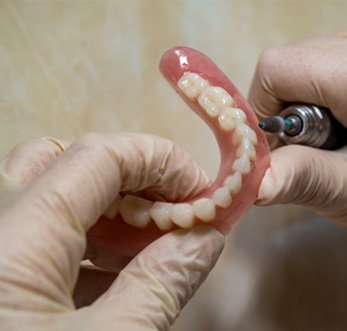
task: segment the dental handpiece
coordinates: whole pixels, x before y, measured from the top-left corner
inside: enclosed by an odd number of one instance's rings
[[[287,144],[298,144],[305,145],[322,149],[333,150],[337,149],[347,144],[347,128],[346,128],[334,118],[329,109],[313,105],[301,104],[293,104],[283,110],[279,115],[263,119],[259,123],[259,127],[265,131],[276,134]]]

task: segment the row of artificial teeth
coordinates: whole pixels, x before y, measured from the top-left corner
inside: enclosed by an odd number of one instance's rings
[[[212,119],[217,118],[219,125],[223,131],[232,132],[232,144],[237,147],[236,154],[237,158],[232,165],[233,174],[228,176],[223,182],[223,186],[219,188],[212,194],[212,198],[201,198],[195,201],[191,204],[187,203],[182,203],[154,202],[135,196],[127,195],[123,198],[118,197],[105,213],[105,216],[111,219],[115,218],[119,211],[125,223],[140,228],[146,228],[153,219],[159,229],[166,231],[170,230],[174,224],[183,228],[189,228],[193,226],[197,220],[205,222],[210,222],[214,220],[216,213],[216,207],[223,208],[229,207],[232,203],[233,197],[238,194],[241,189],[242,183],[242,175],[247,175],[251,169],[251,161],[255,161],[256,155],[255,146],[257,142],[257,138],[255,132],[246,124],[247,120],[246,114],[240,109],[235,107],[235,103],[233,99],[223,88],[215,86],[210,86],[209,83],[196,73],[185,73],[178,82],[178,86],[185,95],[191,100],[197,100],[200,105],[204,110]]]
[[[247,118],[245,113],[240,109],[236,107],[235,102],[230,94],[224,89],[218,86],[210,86],[209,83],[198,74],[187,72],[182,75],[177,84],[179,88],[185,95],[185,96],[191,100],[197,100],[200,105],[211,118],[216,118],[218,115],[218,121],[222,130],[227,131],[231,131],[236,128],[240,124],[246,122]]]
[[[188,72],[182,75],[178,82],[178,86],[183,93],[191,100],[196,100],[209,117],[214,118],[218,117],[218,124],[223,131],[229,132],[233,132],[232,142],[237,148],[236,155],[237,159],[233,162],[232,170],[237,171],[246,176],[251,171],[251,161],[255,161],[256,155],[255,146],[257,142],[257,138],[255,133],[246,123],[247,117],[244,111],[236,107],[235,102],[230,94],[224,88],[217,86],[210,86],[208,82],[199,75],[195,73]]]
[[[112,220],[120,213],[125,223],[140,228],[144,228],[148,226],[151,221],[154,221],[158,228],[163,231],[171,230],[175,223],[178,227],[186,228],[190,228],[199,220],[203,222],[210,222],[215,219],[217,207],[226,208],[231,205],[233,196],[237,195],[241,188],[242,184],[242,174],[236,171],[233,175],[227,177],[223,186],[217,189],[213,194],[211,198],[201,198],[191,203],[181,203],[155,202],[132,195],[127,195],[122,198],[119,195],[116,200],[111,204],[103,215]]]

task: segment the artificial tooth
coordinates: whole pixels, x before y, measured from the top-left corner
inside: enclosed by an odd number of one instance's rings
[[[226,187],[220,187],[220,188],[216,190],[213,194],[213,200],[215,204],[223,208],[225,208],[229,206],[232,202],[232,199],[228,188]]]
[[[223,88],[215,86],[208,86],[202,91],[198,97],[198,101],[200,105],[206,112],[209,116],[213,118],[219,115],[222,110],[228,107],[232,107],[234,104],[234,100]]]
[[[155,202],[149,211],[149,214],[159,229],[163,231],[167,231],[171,229],[172,228],[173,224],[170,218],[170,209],[172,208],[172,204],[171,203],[161,202]]]
[[[240,144],[243,138],[247,138],[255,145],[257,142],[257,137],[255,132],[247,125],[243,123],[241,124],[239,124],[236,128],[233,136],[233,140],[234,145]]]
[[[227,177],[224,182],[224,186],[228,188],[231,195],[236,196],[234,195],[238,194],[241,189],[242,185],[242,177],[240,172],[236,172],[232,175]]]
[[[236,127],[237,123],[233,118],[232,115],[232,108],[228,108],[223,110],[222,111],[218,117],[218,121],[221,128],[225,131],[230,131],[234,129]]]
[[[178,86],[183,93],[191,100],[196,99],[199,94],[209,85],[207,81],[202,78],[202,77],[195,73],[190,73],[188,72],[183,75],[178,82]]]
[[[194,224],[194,219],[193,208],[190,204],[184,203],[173,204],[170,210],[170,217],[173,222],[177,225],[183,228],[191,228]]]
[[[223,109],[219,115],[218,120],[221,127],[224,131],[230,131],[234,129],[238,124],[243,123],[246,121],[246,116],[244,112],[241,109],[237,108],[225,108],[227,109]]]
[[[193,211],[196,217],[205,222],[209,222],[211,221],[215,218],[216,212],[215,210],[215,206],[212,200],[207,198],[203,198],[196,200],[193,204]]]
[[[118,196],[117,197],[106,210],[103,215],[107,218],[111,220],[115,218],[118,213],[119,209],[119,205],[122,197]]]
[[[245,123],[247,119],[245,112],[239,108],[232,108],[234,114],[233,115],[235,116],[235,120],[239,123]]]
[[[250,160],[255,160],[256,158],[256,151],[254,146],[248,137],[244,137],[241,142],[240,145],[237,150],[236,155],[238,157],[240,157],[245,154],[246,156],[247,154]]]
[[[240,123],[245,123],[247,118],[246,115],[241,109],[237,108],[225,108],[227,109],[223,109],[221,113],[219,114],[218,119],[219,124],[224,131],[230,131],[236,128],[236,126]]]
[[[242,156],[234,161],[232,169],[237,172],[239,172],[243,175],[247,175],[250,171],[251,169],[251,165],[249,157],[246,155],[242,155]]]
[[[149,210],[154,202],[142,198],[130,195],[126,195],[121,201],[119,206],[119,210],[122,217],[125,222],[130,225],[140,228],[144,228],[148,225],[151,220],[149,213]]]

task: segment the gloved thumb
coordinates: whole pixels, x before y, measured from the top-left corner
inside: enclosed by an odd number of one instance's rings
[[[342,149],[338,151],[327,151],[309,147],[296,145],[288,145],[274,150],[271,155],[271,164],[264,176],[258,192],[257,205],[266,205],[292,203],[299,204],[311,207],[318,212],[338,221],[347,222],[347,170],[347,157],[346,152]]]
[[[167,330],[174,321],[182,308],[205,279],[215,264],[224,246],[224,237],[214,229],[204,226],[200,226],[189,230],[179,230],[171,232],[163,236],[140,252],[120,274],[108,291],[99,298],[90,308],[98,310],[94,317],[103,319],[103,325],[116,326],[117,330]]]

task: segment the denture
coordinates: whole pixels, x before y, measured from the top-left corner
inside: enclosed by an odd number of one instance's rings
[[[264,133],[258,127],[258,121],[245,99],[232,83],[210,59],[198,51],[188,48],[181,47],[171,49],[164,53],[160,62],[160,71],[170,84],[197,115],[201,117],[213,132],[218,144],[221,153],[219,170],[216,178],[212,185],[198,196],[190,200],[177,203],[154,201],[129,194],[118,197],[106,212],[104,216],[113,222],[108,221],[103,218],[88,232],[88,238],[96,244],[106,246],[107,249],[123,255],[132,256],[164,233],[173,229],[182,228],[190,228],[198,224],[206,223],[214,227],[224,234],[228,233],[254,203],[261,180],[269,164],[269,150]]]

